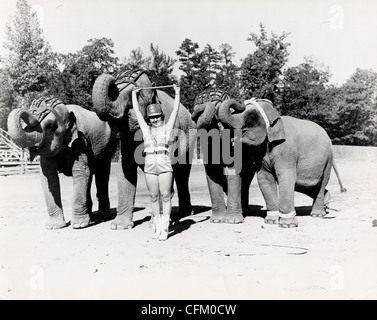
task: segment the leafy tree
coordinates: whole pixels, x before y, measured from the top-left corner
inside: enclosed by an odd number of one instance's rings
[[[180,47],[176,52],[177,55],[181,64],[179,68],[183,73],[180,78],[181,94],[181,100],[184,105],[191,111],[192,111],[194,101],[196,96],[199,92],[197,81],[198,81],[198,74],[200,58],[198,51],[199,45],[191,40],[186,38],[182,43]]]
[[[167,85],[177,83],[177,79],[172,74],[176,60],[168,56],[164,52],[160,52],[158,47],[151,44],[150,48],[152,56],[151,55],[150,64],[147,73],[151,81],[157,86]],[[174,96],[174,88],[168,88],[164,90]]]
[[[7,118],[9,114],[13,108],[16,104],[16,97],[11,83],[10,82],[10,78],[8,74],[6,69],[0,69],[0,128],[7,130]]]
[[[210,45],[208,43],[200,54],[199,72],[200,80],[202,81],[203,85],[206,89],[210,87],[214,87],[216,81],[216,77],[220,70],[220,63],[222,58],[219,52],[214,48]]]
[[[164,52],[160,52],[158,45],[154,46],[153,43],[150,46],[151,56],[145,57],[143,51],[139,48],[132,50],[128,59],[124,59],[124,63],[120,66],[119,73],[121,74],[125,72],[127,73],[131,73],[136,70],[143,70],[147,73],[149,78],[156,86],[167,85],[179,82],[173,74],[172,74],[176,60],[168,56]],[[171,94],[174,94],[174,90],[169,88],[165,89],[165,91]]]
[[[356,72],[352,75],[340,89],[340,95],[338,98],[339,131],[338,138],[334,141],[341,144],[362,145],[377,145],[377,73],[372,70],[364,70],[357,68]]]
[[[218,73],[216,74],[215,85],[216,88],[226,91],[231,97],[235,99],[239,99],[240,92],[240,88],[239,73],[240,68],[235,65],[232,61],[236,53],[235,53],[230,45],[225,43],[220,45],[220,53],[221,61]]]
[[[256,50],[250,54],[242,61],[241,68],[241,86],[243,97],[246,98],[256,97],[269,99],[274,103],[280,91],[279,89],[281,81],[282,69],[286,62],[289,54],[287,49],[290,44],[284,41],[289,34],[284,32],[281,36],[272,33],[270,38],[268,38],[267,33],[263,25],[260,23],[260,36],[254,33],[251,33],[247,40],[252,42],[256,46]]]
[[[52,52],[49,44],[44,41],[43,34],[37,15],[26,0],[18,0],[16,4],[16,12],[6,24],[6,39],[3,44],[8,54],[1,59],[5,70],[3,74],[10,78],[7,81],[8,89],[15,92],[15,102],[27,106],[37,95],[48,94],[54,94],[56,89],[55,85],[59,75],[59,71],[57,65],[57,56]],[[8,96],[13,95],[9,93]]]
[[[313,59],[307,57],[303,63],[295,67],[290,67],[284,72],[278,103],[281,114],[314,121],[324,126],[332,113],[330,97],[326,92],[329,83],[330,73],[328,68],[322,69],[318,68],[313,60]]]
[[[125,58],[123,63],[120,67],[119,72],[121,73],[128,72],[128,73],[138,69],[145,70],[149,70],[151,63],[151,57],[144,57],[144,54],[140,47],[136,49],[133,49],[130,53],[129,58]]]
[[[98,76],[103,73],[116,73],[119,67],[118,63],[118,59],[115,55],[113,41],[107,38],[102,38],[100,39],[92,39],[88,40],[89,44],[85,46],[79,51],[73,54],[61,55],[61,63],[64,69],[62,73],[63,83],[63,90],[61,90],[62,99],[67,103],[72,103],[77,104],[87,109],[91,109],[92,103],[91,97],[92,93],[92,89],[95,81]]]
[[[221,64],[221,54],[214,48],[208,44],[205,47],[202,52],[198,52],[199,47],[197,43],[193,43],[190,39],[185,39],[181,45],[180,49],[175,53],[179,56],[179,60],[181,63],[180,69],[185,73],[180,78],[182,97],[183,103],[192,111],[195,98],[199,93],[210,88],[216,88],[216,78],[221,69],[220,62]]]

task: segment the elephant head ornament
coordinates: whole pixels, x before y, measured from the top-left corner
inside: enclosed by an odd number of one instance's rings
[[[251,146],[260,146],[267,138],[270,143],[285,140],[284,126],[283,126],[280,115],[269,100],[259,99],[258,101],[251,99],[250,102],[246,100],[247,105],[241,104],[235,100],[229,99],[222,105],[219,111],[219,117],[224,125],[228,127],[240,129],[249,128],[253,127],[253,130],[243,130],[242,139],[243,142]],[[236,110],[238,113],[232,115],[231,109]],[[253,104],[254,101],[257,104]]]
[[[129,73],[124,73],[117,77],[107,74],[100,75],[94,83],[92,96],[94,109],[100,118],[108,122],[113,130],[120,132],[121,142],[121,156],[119,162],[120,169],[118,175],[118,204],[117,217],[111,224],[111,229],[124,229],[133,227],[133,212],[137,178],[137,165],[143,170],[143,164],[135,161],[134,155],[142,144],[142,140],[137,119],[132,108],[132,91],[138,88],[149,87],[153,85],[146,73],[141,70]],[[175,124],[175,133],[179,132],[172,148],[174,153],[179,152],[186,161],[173,164],[174,177],[177,187],[179,202],[179,215],[186,215],[191,213],[191,202],[189,190],[189,177],[191,165],[192,150],[196,140],[196,125],[191,119],[189,111],[181,105]],[[159,103],[166,121],[170,117],[174,104],[174,99],[162,90],[150,89],[141,90],[138,100],[141,113],[145,116],[147,105]]]
[[[116,148],[116,140],[112,137],[110,127],[104,122],[99,119],[95,113],[76,105],[67,105],[55,98],[40,98],[33,101],[29,109],[19,108],[12,111],[8,117],[8,131],[14,142],[22,148],[28,148],[32,160],[35,156],[40,155],[40,172],[42,186],[46,202],[49,219],[46,224],[47,229],[57,229],[67,225],[64,217],[58,176],[60,172],[73,177],[74,192],[73,201],[73,212],[71,223],[74,228],[81,228],[89,225],[92,208],[92,202],[90,194],[90,187],[93,175],[95,175],[100,214],[104,217],[109,214],[110,204],[108,194],[108,183],[110,171],[111,158]]]
[[[74,115],[69,113],[65,105],[57,99],[45,100],[41,98],[33,101],[29,109],[23,108],[19,108],[12,111],[8,117],[8,130],[14,142],[22,148],[29,148],[32,160],[37,155],[55,156],[62,148],[64,141],[73,135],[77,135],[75,121],[71,117]]]

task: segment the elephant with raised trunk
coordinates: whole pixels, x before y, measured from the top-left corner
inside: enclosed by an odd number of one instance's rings
[[[241,165],[239,172],[234,171],[234,162],[228,162],[223,158],[225,151],[222,144],[232,146],[230,139],[234,139],[231,134],[226,135],[222,125],[218,117],[218,108],[222,103],[230,98],[228,94],[221,90],[206,90],[197,96],[194,103],[194,109],[192,115],[192,119],[196,122],[202,150],[204,154],[204,164],[206,175],[212,206],[212,212],[211,221],[217,223],[223,222],[230,223],[242,223],[249,209],[249,190],[251,182],[255,173],[255,167],[253,163],[253,157],[250,146],[244,145],[240,145],[242,149],[237,150],[233,148],[232,153],[238,153],[233,157],[241,157],[241,159],[237,158]],[[225,203],[225,193],[227,197],[227,203]]]
[[[138,165],[143,171],[143,164],[135,160],[137,156],[135,152],[142,149],[141,131],[132,106],[132,99],[131,94],[134,89],[143,87],[148,88],[153,85],[145,72],[139,70],[129,74],[125,73],[116,78],[108,74],[102,74],[96,79],[93,89],[92,99],[94,108],[100,118],[108,122],[113,130],[120,133],[121,145],[118,174],[118,201],[117,216],[111,225],[111,229],[127,229],[133,227],[133,213],[137,181],[137,171]],[[196,125],[192,120],[189,111],[181,105],[174,127],[176,132],[180,132],[177,140],[172,143],[172,154],[180,153],[180,159],[186,160],[176,162],[172,161],[179,202],[179,216],[184,216],[190,214],[192,209],[189,188],[189,176],[191,169],[191,160],[193,148],[196,138]],[[153,103],[159,103],[165,116],[165,122],[169,118],[174,105],[174,99],[162,90],[150,89],[140,90],[138,101],[141,113],[145,116],[147,106]],[[177,219],[178,215],[171,217]]]
[[[288,116],[281,116],[270,101],[262,99],[251,99],[242,104],[232,99],[222,102],[218,112],[219,118],[225,128],[238,129],[242,131],[242,143],[254,148],[253,154],[256,158],[258,183],[266,203],[267,211],[266,223],[277,223],[282,227],[296,227],[298,223],[295,213],[294,200],[294,192],[297,191],[305,194],[313,198],[313,203],[311,215],[322,217],[326,215],[326,207],[330,200],[330,194],[326,189],[330,176],[332,165],[334,167],[342,192],[346,191],[342,184],[334,163],[332,145],[331,141],[325,130],[314,122],[295,118]],[[236,113],[232,114],[231,110],[235,109]]]
[[[110,205],[108,191],[108,186],[111,162],[111,158],[115,151],[117,142],[112,136],[110,128],[106,122],[100,120],[95,113],[76,105],[67,105],[56,99],[52,98],[46,99],[40,98],[33,101],[29,109],[19,108],[12,111],[8,117],[8,131],[14,142],[22,148],[28,148],[32,160],[36,155],[40,155],[40,177],[49,218],[46,224],[46,229],[58,229],[67,226],[63,211],[59,178],[58,173],[73,177],[73,199],[71,224],[73,228],[81,228],[89,226],[93,203],[90,192],[92,180],[94,174],[97,191],[99,217],[106,220],[110,213]]]

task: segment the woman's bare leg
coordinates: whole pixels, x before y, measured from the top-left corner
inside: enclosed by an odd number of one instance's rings
[[[145,174],[145,178],[147,187],[149,191],[151,203],[152,211],[153,227],[154,231],[153,238],[156,239],[160,237],[162,227],[161,225],[160,208],[159,193],[160,195],[159,186],[159,182],[158,177],[157,175],[149,174]]]
[[[171,197],[171,190],[173,179],[173,172],[167,172],[165,173],[161,173],[158,177],[160,195],[162,199],[162,207],[163,211],[161,223],[161,233],[158,240],[166,240],[168,237],[170,218],[172,208]]]

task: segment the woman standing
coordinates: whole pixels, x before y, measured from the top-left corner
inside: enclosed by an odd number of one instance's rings
[[[169,150],[169,141],[174,124],[178,113],[180,102],[180,87],[174,84],[175,96],[174,107],[167,123],[164,122],[164,116],[160,104],[152,104],[147,106],[146,115],[146,121],[139,109],[137,94],[143,88],[138,88],[132,92],[132,98],[133,108],[143,134],[145,159],[144,173],[151,200],[152,208],[154,231],[153,239],[166,240],[168,237],[168,232],[172,207],[171,200],[171,192],[173,180],[173,172]],[[159,199],[160,195],[162,200],[162,214],[160,214],[160,203]]]

